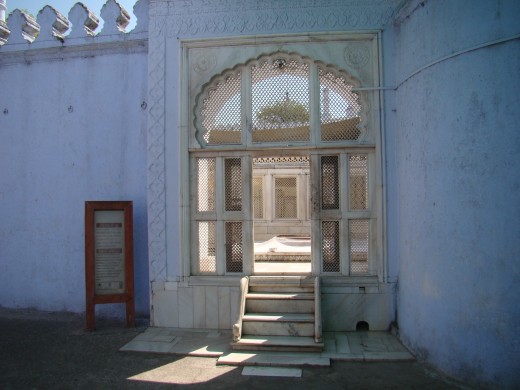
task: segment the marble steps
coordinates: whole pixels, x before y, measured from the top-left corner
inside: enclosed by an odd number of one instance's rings
[[[253,276],[248,279],[248,283],[243,295],[243,313],[240,319],[241,332],[239,338],[231,344],[232,350],[249,351],[263,351],[320,352],[324,350],[324,344],[315,340],[316,334],[321,338],[321,329],[317,332],[315,312],[317,306],[315,288],[316,278],[303,276],[277,276],[263,277]]]
[[[277,292],[279,293],[271,292],[251,292],[246,294],[246,299],[253,300],[314,300],[314,293],[287,292]]]
[[[269,292],[254,292],[246,294],[246,312],[263,313],[313,313],[315,306],[313,293],[287,292],[275,293]]]
[[[299,322],[301,323],[314,322],[314,315],[307,313],[248,313],[243,316],[243,321],[269,322]]]
[[[316,343],[313,337],[307,336],[261,336],[245,335],[239,340],[230,344],[234,350],[263,351],[284,351],[288,352],[292,351],[297,352],[322,352],[324,348],[324,343]]]
[[[249,284],[249,292],[277,292],[292,293],[290,292],[299,293],[313,293],[314,289],[314,281],[312,278],[296,276],[284,276],[282,277],[272,276],[266,277],[250,277]]]
[[[314,315],[307,313],[248,313],[243,316],[243,333],[249,335],[266,335],[289,336],[314,336]]]
[[[250,292],[264,292],[268,293],[269,292],[300,293],[312,293],[314,289],[312,286],[283,286],[285,285],[275,286],[258,285],[254,286],[250,286]]]

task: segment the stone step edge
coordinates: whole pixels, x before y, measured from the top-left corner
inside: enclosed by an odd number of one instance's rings
[[[324,342],[316,343],[312,336],[243,336],[240,340],[231,343],[232,345],[236,344],[236,345],[279,346],[290,346],[313,347],[324,347]]]
[[[280,322],[285,323],[289,322],[298,323],[314,323],[315,318],[314,314],[306,313],[246,313],[243,317],[243,321],[250,322],[267,322],[269,323],[273,322],[275,323]]]
[[[252,293],[246,293],[246,300],[248,299],[257,300],[261,299],[266,300],[314,300],[314,293],[269,293],[256,292]]]
[[[315,276],[290,275],[282,276],[275,275],[271,276],[267,275],[257,276],[252,275],[254,276],[249,276],[250,283],[251,282],[259,282],[268,281],[281,280],[289,282],[304,281],[309,283],[313,283]]]
[[[314,293],[314,287],[308,286],[284,285],[249,285],[250,291],[253,292],[269,292],[270,289],[273,292],[292,292],[296,293],[300,292],[305,293]]]

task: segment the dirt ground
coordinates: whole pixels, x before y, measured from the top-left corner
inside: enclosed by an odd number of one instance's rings
[[[140,321],[135,329],[126,329],[122,320],[96,319],[97,330],[93,332],[84,331],[84,316],[67,313],[50,313],[0,308],[0,389],[208,389],[299,389],[431,389],[471,389],[469,387],[451,380],[417,362],[347,362],[333,361],[330,367],[304,367],[301,378],[242,376],[242,367],[216,366],[216,358],[208,358],[148,353],[120,352],[119,348],[145,329],[147,324],[145,320]]]

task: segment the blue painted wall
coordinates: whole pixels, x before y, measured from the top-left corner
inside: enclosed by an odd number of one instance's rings
[[[393,126],[387,135],[395,138],[387,142],[392,182],[389,188],[389,231],[397,229],[390,254],[400,258],[398,318],[402,340],[421,358],[454,376],[475,383],[501,388],[511,388],[520,384],[520,306],[518,302],[520,275],[520,44],[519,35],[520,1],[437,1],[412,2],[390,34],[395,34],[394,70],[389,75],[400,86],[389,100],[395,112],[387,112],[388,122]],[[449,58],[408,77],[424,66],[451,54],[489,42],[510,37],[507,42],[487,46]]]
[[[147,100],[147,53],[145,47],[134,53],[112,50],[108,53],[90,48],[86,52],[70,50],[57,55],[54,48],[42,53],[33,48],[25,62],[9,56],[6,51],[0,52],[0,204],[0,305],[15,308],[35,308],[40,310],[81,312],[85,310],[84,251],[84,201],[89,200],[132,200],[134,204],[134,238],[136,315],[149,315],[146,195],[146,137],[147,111],[140,106]],[[109,316],[125,316],[124,305],[97,305],[97,313]]]

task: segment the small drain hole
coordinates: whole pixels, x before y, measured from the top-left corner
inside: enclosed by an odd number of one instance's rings
[[[364,321],[359,321],[356,326],[356,331],[369,331],[369,326],[368,322]]]

